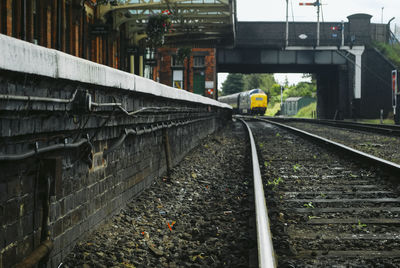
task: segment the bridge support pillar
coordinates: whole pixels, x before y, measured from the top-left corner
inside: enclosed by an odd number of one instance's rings
[[[347,50],[349,52],[355,56],[354,68],[355,68],[354,88],[354,94],[353,98],[356,99],[361,99],[361,93],[362,65],[362,54],[364,53],[365,47],[363,46],[356,46],[351,49]]]
[[[349,91],[349,75],[347,65],[339,65],[338,68],[338,104],[336,120],[344,120],[342,119],[347,118],[350,116],[351,110],[349,107],[351,97]]]
[[[339,97],[341,94],[338,88],[339,88],[338,69],[336,68],[330,68],[327,70],[321,71],[317,73],[317,118],[324,119],[333,119],[339,115],[339,111],[342,104],[339,103]]]

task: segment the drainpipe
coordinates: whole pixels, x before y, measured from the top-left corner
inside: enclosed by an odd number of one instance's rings
[[[52,251],[53,247],[54,246],[52,241],[50,240],[45,240],[26,258],[15,266],[17,268],[28,268],[32,267],[38,263],[46,256]]]
[[[56,49],[60,51],[62,50],[61,39],[62,32],[61,34],[62,28],[62,5],[61,0],[58,0],[57,3],[57,34],[56,45]]]
[[[23,40],[27,41],[27,4],[26,0],[23,0],[23,23],[24,21],[23,26]]]
[[[86,31],[85,33],[86,25],[86,15],[85,0],[82,5],[82,58],[85,58],[86,60]]]
[[[41,244],[27,257],[21,262],[16,265],[16,268],[25,268],[32,267],[38,264],[38,267],[45,267],[48,260],[47,258],[49,254],[53,248],[53,243],[50,239],[49,231],[48,228],[50,204],[49,205],[50,199],[50,191],[51,177],[47,174],[44,178],[41,187],[45,190],[40,195],[42,202],[42,208],[43,212],[42,216],[41,239]]]

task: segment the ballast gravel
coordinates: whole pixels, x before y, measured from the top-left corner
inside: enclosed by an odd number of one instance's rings
[[[371,132],[340,128],[331,126],[327,126],[319,124],[310,124],[295,122],[291,122],[287,125],[324,137],[333,141],[341,143],[345,145],[389,161],[400,164],[400,150],[398,149],[400,146],[400,140],[398,137],[387,135],[372,133]]]
[[[248,155],[247,137],[241,123],[229,123],[227,127],[215,134],[209,136],[196,148],[167,176],[155,179],[153,186],[131,201],[115,216],[85,239],[77,244],[73,250],[63,261],[63,267],[234,267],[247,267],[256,265],[257,261],[253,253],[257,251],[257,243],[252,231],[254,227],[252,187],[252,177]]]

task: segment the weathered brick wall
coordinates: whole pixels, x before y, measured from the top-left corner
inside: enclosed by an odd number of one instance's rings
[[[167,113],[130,117],[114,111],[115,115],[106,123],[108,117],[112,115],[113,111],[104,112],[101,117],[87,113],[80,114],[73,111],[64,111],[61,106],[33,103],[27,108],[23,102],[2,102],[1,107],[4,113],[1,119],[1,154],[19,154],[28,150],[36,142],[42,147],[79,135],[92,137],[93,148],[88,152],[83,148],[56,151],[31,157],[20,161],[0,161],[0,174],[3,174],[0,183],[1,196],[0,200],[1,230],[0,235],[2,267],[8,267],[26,256],[39,245],[43,212],[40,196],[43,182],[42,171],[50,168],[51,189],[50,218],[50,236],[54,241],[54,249],[51,254],[51,266],[55,268],[77,241],[112,214],[117,212],[128,200],[150,185],[153,179],[166,173],[166,161],[162,129],[138,136],[134,135],[127,136],[121,146],[106,156],[103,155],[104,150],[110,147],[120,136],[124,128],[144,127],[148,125],[174,119],[185,120],[189,119],[186,113]],[[205,119],[194,123],[167,129],[171,150],[172,159],[175,164],[205,136],[215,131],[223,122],[223,113],[214,109],[209,112],[207,107],[198,106],[199,111],[190,115],[190,119]],[[27,79],[34,82],[26,82],[24,75],[3,72],[1,75],[0,94],[36,95],[41,93],[45,96],[72,96],[75,87],[64,82],[32,76]],[[91,88],[87,86],[95,100],[109,99],[111,95],[133,107],[158,107],[166,105],[185,108],[189,104],[138,94],[122,94],[111,88]],[[87,163],[88,155],[92,157],[93,165]]]
[[[117,212],[127,201],[151,185],[153,179],[164,174],[167,168],[164,133],[167,131],[173,164],[177,163],[203,138],[212,133],[229,118],[231,110],[213,100],[170,88],[145,79],[80,60],[66,55],[0,36],[0,44],[4,48],[0,54],[0,267],[10,267],[29,255],[47,236],[54,242],[54,248],[49,256],[48,267],[57,267],[63,258],[76,243],[112,214]],[[94,107],[89,111],[87,95],[97,104],[118,103],[128,111],[139,111],[144,108],[154,107],[134,115],[128,115],[115,106]],[[7,49],[26,53],[21,59],[28,59],[24,65],[17,64],[19,57],[7,58]],[[39,101],[31,99],[20,100],[14,96],[25,96],[58,99],[62,101]],[[48,233],[42,231],[46,229],[45,211],[48,203],[49,207]],[[43,152],[46,147],[61,145],[60,149]],[[64,148],[78,141],[83,141],[81,145],[73,148]],[[31,67],[41,66],[34,70],[42,75],[29,74]],[[28,157],[20,157],[25,152],[34,152]],[[11,160],[9,156],[19,156],[21,160]],[[72,99],[72,103],[61,103],[68,99]],[[43,59],[44,65],[37,64]]]

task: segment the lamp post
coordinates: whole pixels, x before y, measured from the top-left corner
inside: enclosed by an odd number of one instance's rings
[[[382,9],[381,14],[381,24],[383,24],[383,19],[384,7],[380,8]]]
[[[320,44],[320,0],[318,0],[316,1],[317,9],[317,46],[321,45]]]
[[[315,2],[311,3],[299,3],[300,6],[316,6],[317,8],[317,39],[316,46],[319,46],[320,44],[320,4],[321,6],[320,0],[316,0]]]
[[[289,30],[288,15],[288,0],[286,0],[286,40],[285,38],[286,42],[286,48],[289,44]]]

